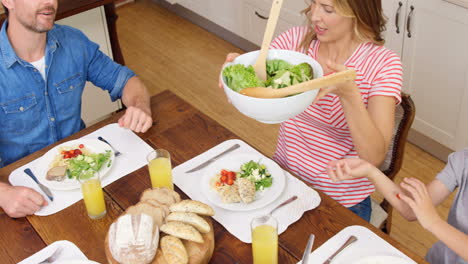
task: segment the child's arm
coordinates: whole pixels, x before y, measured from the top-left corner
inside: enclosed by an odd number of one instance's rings
[[[454,251],[455,253],[466,261],[468,261],[468,251],[466,250],[468,247],[468,236],[441,219],[433,205],[433,199],[430,192],[422,182],[416,179],[408,179],[402,186],[412,197],[404,195],[401,195],[401,199],[409,205],[423,227],[432,233],[448,247]],[[443,185],[440,181],[436,180],[432,183],[437,182]]]
[[[413,221],[417,219],[413,211],[406,202],[403,201],[398,197],[407,192],[392,181],[377,168],[365,161],[360,159],[345,159],[333,161],[329,164],[328,170],[328,174],[333,181],[339,181],[356,178],[367,177],[375,186],[378,192],[382,194],[385,198],[403,217],[409,221]],[[441,181],[435,180],[428,185],[429,192],[435,206],[436,206],[446,199],[450,194],[450,192]],[[404,179],[405,183],[408,179]]]

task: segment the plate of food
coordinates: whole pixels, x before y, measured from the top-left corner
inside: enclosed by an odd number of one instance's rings
[[[237,211],[247,211],[257,209],[265,206],[277,199],[281,194],[285,188],[286,182],[284,171],[273,161],[261,155],[255,154],[244,154],[240,153],[227,156],[214,162],[205,169],[202,180],[202,192],[210,202],[217,206],[228,210]]]
[[[111,147],[107,144],[96,139],[79,139],[63,143],[51,149],[41,158],[36,175],[40,182],[51,189],[58,190],[71,190],[81,188],[77,177],[86,178],[94,177],[95,172],[99,172],[100,178],[105,177],[107,173],[111,168],[114,162],[115,156]]]

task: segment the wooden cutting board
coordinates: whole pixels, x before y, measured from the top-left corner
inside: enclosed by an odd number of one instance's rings
[[[181,239],[186,249],[189,256],[189,264],[208,264],[212,256],[214,249],[214,233],[213,228],[212,221],[210,217],[204,217],[205,220],[210,224],[211,228],[210,232],[202,235],[205,243],[198,243],[185,240]],[[105,253],[109,264],[119,264],[112,256],[110,252],[108,240],[108,233],[105,240]],[[165,261],[162,252],[159,246],[157,252],[152,264],[170,264]],[[164,232],[160,232],[160,237],[164,236]]]

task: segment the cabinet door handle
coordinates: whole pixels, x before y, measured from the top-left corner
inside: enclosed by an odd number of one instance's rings
[[[396,33],[399,34],[400,32],[400,27],[399,23],[400,19],[400,14],[403,3],[400,0],[399,5],[399,6],[396,13],[395,18]]]
[[[264,16],[260,14],[256,11],[255,10],[255,15],[256,15],[260,18],[266,20],[268,20],[268,17]]]
[[[411,38],[412,37],[411,28],[411,21],[414,9],[415,9],[414,6],[411,6],[410,8],[411,10],[408,16],[407,21],[407,26],[408,38]]]

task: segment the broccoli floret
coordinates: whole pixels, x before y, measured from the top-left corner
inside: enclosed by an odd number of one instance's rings
[[[245,88],[252,87],[265,87],[265,83],[257,77],[254,70],[252,66],[247,67],[241,64],[236,64],[227,67],[223,70],[223,74],[222,74],[225,79],[227,86],[233,90],[238,92]]]
[[[292,73],[292,78],[298,79],[294,81],[292,81],[292,83],[296,82],[298,83],[308,81],[312,79],[313,77],[313,70],[311,66],[307,63],[302,63],[292,67],[290,70]]]

